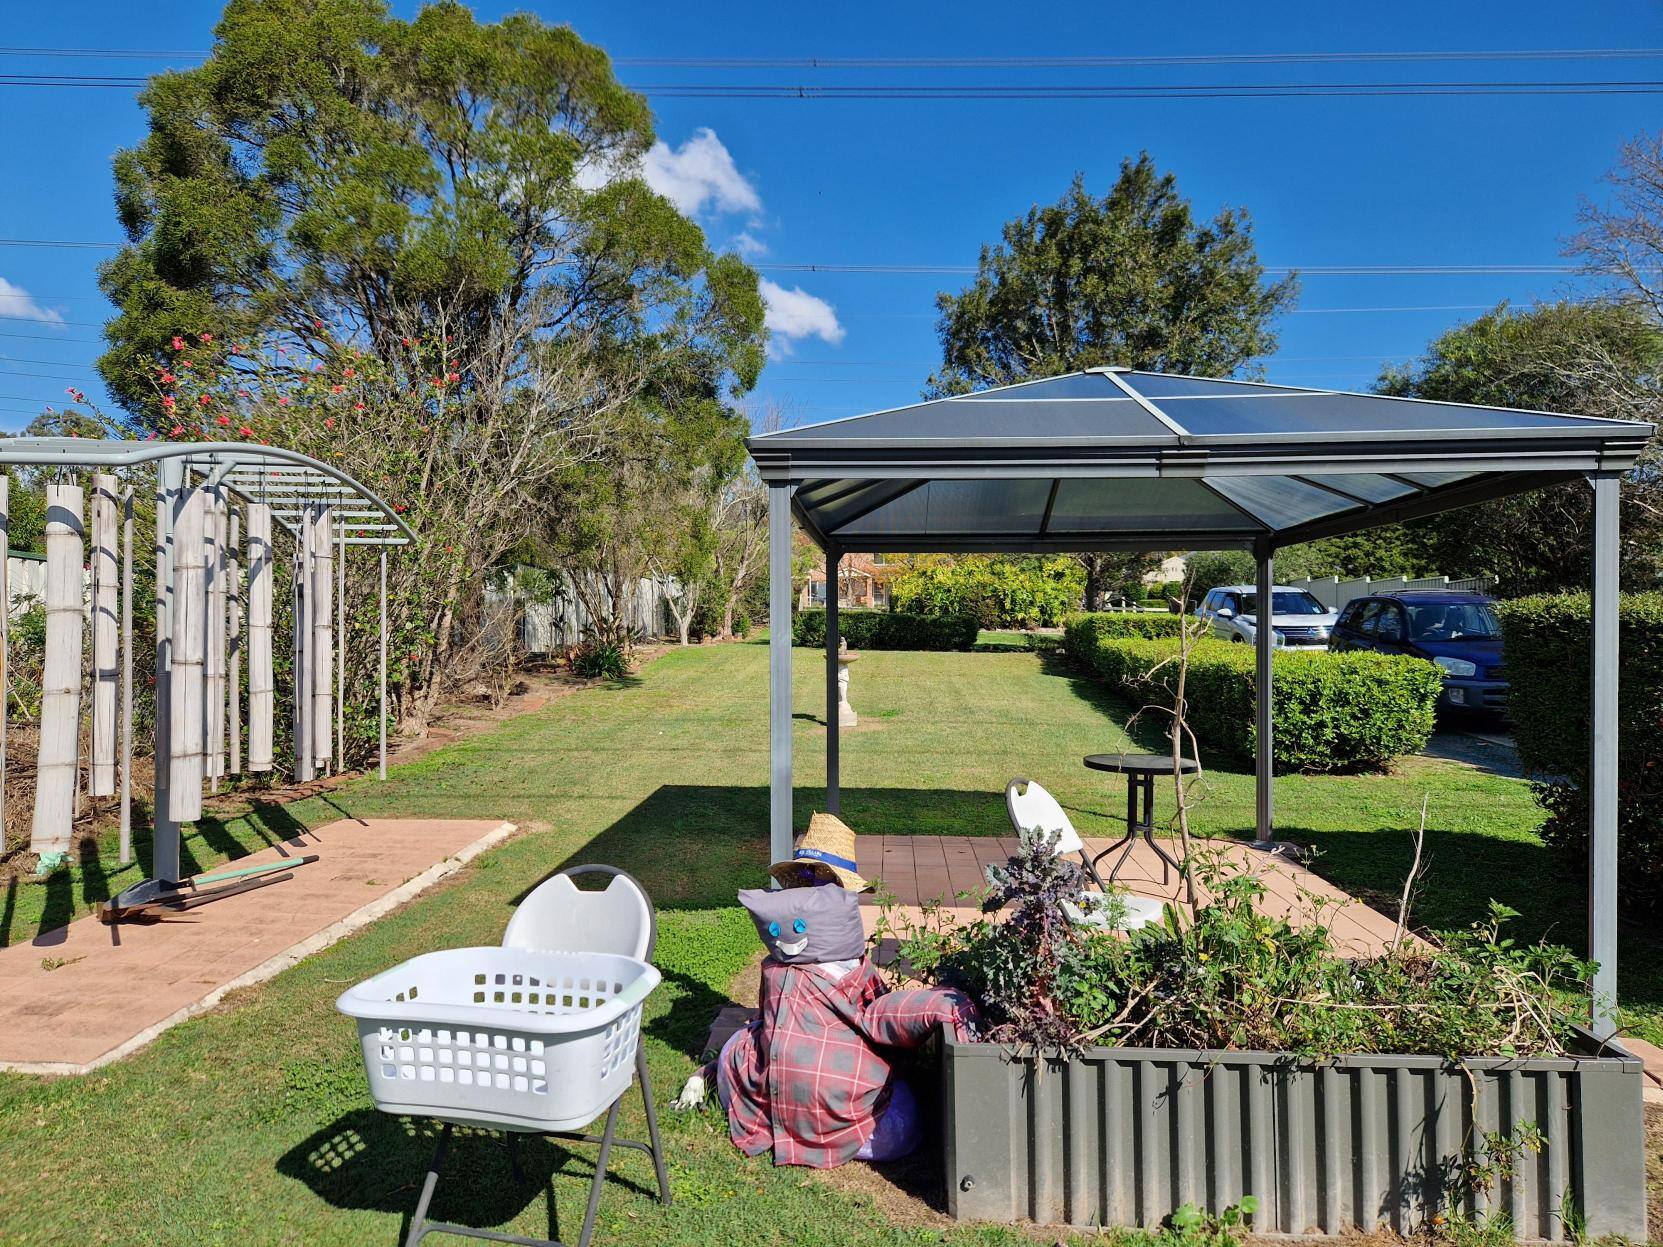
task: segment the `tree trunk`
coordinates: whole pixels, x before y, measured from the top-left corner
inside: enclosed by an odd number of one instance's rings
[[[1083,554],[1075,556],[1082,564],[1086,573],[1084,592],[1084,606],[1087,611],[1098,611],[1102,610],[1103,584],[1103,563],[1099,556],[1091,554]]]
[[[47,486],[45,540],[47,552],[45,598],[46,633],[42,683],[43,690],[31,849],[43,857],[68,853],[71,841],[77,774],[83,632],[83,490],[77,485],[54,483]]]

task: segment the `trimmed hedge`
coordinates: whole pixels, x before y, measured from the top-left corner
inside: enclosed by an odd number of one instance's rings
[[[975,645],[979,630],[978,620],[972,615],[919,615],[843,608],[839,610],[840,635],[852,649],[949,651],[971,649]],[[825,608],[800,610],[793,622],[793,645],[823,648],[826,642]]]
[[[1437,668],[1425,660],[1365,652],[1277,652],[1273,656],[1273,762],[1278,771],[1330,772],[1381,769],[1397,757],[1423,749],[1432,733],[1442,678]],[[1201,744],[1251,758],[1254,751],[1255,656],[1252,648],[1204,638],[1191,651],[1187,682],[1191,727]],[[1171,706],[1176,680],[1177,639],[1105,636],[1093,637],[1095,616],[1071,620],[1064,647],[1078,661],[1132,701]]]
[[[1573,872],[1586,872],[1589,810],[1585,787],[1590,759],[1590,598],[1581,593],[1533,596],[1499,604],[1510,689],[1510,709],[1521,759],[1529,770],[1558,777],[1536,784],[1537,798],[1549,814],[1541,834]],[[1663,592],[1624,595],[1619,602],[1618,882],[1622,905],[1632,917],[1653,917],[1663,913],[1663,685]]]
[[[1092,666],[1091,655],[1099,641],[1114,638],[1141,637],[1145,638],[1174,637],[1180,636],[1185,617],[1169,613],[1094,612],[1070,615],[1064,622],[1064,649],[1071,659],[1081,666]]]

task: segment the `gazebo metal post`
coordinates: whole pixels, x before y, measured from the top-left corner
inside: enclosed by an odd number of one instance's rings
[[[6,757],[10,677],[9,642],[10,592],[9,577],[9,473],[0,470],[0,852],[6,849],[5,810]]]
[[[387,778],[387,552],[383,547],[379,553],[379,626],[378,705],[379,745],[378,778],[383,781]]]
[[[129,482],[122,494],[122,533],[121,612],[120,759],[119,818],[119,862],[125,866],[133,859],[131,832],[133,694],[133,664],[132,641],[134,558],[134,490]]]
[[[840,814],[840,744],[838,658],[840,645],[839,582],[842,552],[834,547],[828,547],[825,558],[826,583],[825,643],[826,809],[830,814]]]
[[[1255,710],[1255,846],[1267,850],[1274,845],[1273,815],[1273,668],[1272,659],[1274,643],[1273,610],[1274,567],[1272,549],[1268,538],[1261,538],[1255,544],[1257,607],[1255,638],[1256,701]]]
[[[1589,899],[1589,956],[1599,965],[1594,975],[1591,1024],[1596,1035],[1605,1039],[1614,1034],[1617,993],[1617,838],[1619,623],[1619,474],[1601,473],[1590,477],[1594,492],[1591,617],[1591,655]]]
[[[769,481],[770,720],[770,861],[785,861],[791,857],[793,841],[792,734],[792,688],[791,569],[792,535],[791,498],[795,482]]]

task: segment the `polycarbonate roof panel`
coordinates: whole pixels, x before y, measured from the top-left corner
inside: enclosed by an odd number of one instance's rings
[[[988,480],[936,480],[922,486],[836,531],[839,539],[866,534],[899,533],[920,535],[939,534],[1038,534],[1050,490],[1050,482],[1043,479]]]
[[[1418,492],[1413,485],[1383,475],[1347,473],[1343,474],[1306,474],[1306,479],[1315,484],[1330,486],[1371,503],[1383,503],[1412,495]]]
[[[869,482],[852,493],[836,492],[829,494],[831,501],[818,507],[811,500],[799,498],[802,503],[813,510],[823,531],[829,531],[853,517],[872,510],[875,503],[898,496],[910,488],[912,482],[901,480],[880,480]]]
[[[1405,479],[1429,488],[1436,488],[1469,479],[1480,474],[1467,472],[1407,472],[1401,474]]]
[[[1141,395],[1151,399],[1171,398],[1234,397],[1246,392],[1278,393],[1290,395],[1306,392],[1296,387],[1287,387],[1185,376],[1133,371],[1120,374],[1122,379]]]
[[[1209,478],[1206,484],[1272,528],[1282,529],[1355,508],[1359,505],[1335,494],[1290,477],[1268,476],[1240,476]]]
[[[1106,374],[1082,372],[1021,383],[954,397],[954,401],[1029,401],[1039,399],[1105,399],[1126,402],[1132,401]]]
[[[1052,532],[1078,532],[1098,530],[1116,532],[1146,529],[1174,529],[1234,531],[1251,529],[1251,524],[1231,505],[1194,479],[1104,478],[1073,478],[1060,481],[1048,528]]]

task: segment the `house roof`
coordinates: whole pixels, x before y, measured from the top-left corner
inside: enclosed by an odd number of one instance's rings
[[[1220,548],[1268,541],[1275,546],[1412,518],[1586,474],[1629,469],[1655,430],[1650,424],[1550,413],[1118,369],[1096,369],[755,436],[748,444],[763,479],[794,484],[794,509],[805,530],[822,546],[910,551]]]

